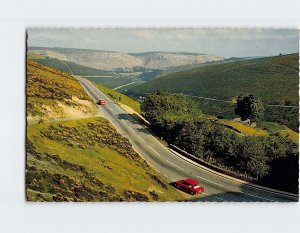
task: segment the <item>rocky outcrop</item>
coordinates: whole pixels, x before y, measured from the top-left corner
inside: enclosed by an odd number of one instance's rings
[[[50,57],[68,61],[74,62],[78,64],[103,70],[112,70],[118,68],[125,68],[142,67],[152,69],[166,69],[172,67],[181,66],[191,64],[199,64],[212,61],[223,60],[223,58],[218,56],[203,54],[181,53],[156,52],[140,53],[127,53],[104,51],[81,49],[74,49],[52,48],[29,48],[29,54],[39,54]]]

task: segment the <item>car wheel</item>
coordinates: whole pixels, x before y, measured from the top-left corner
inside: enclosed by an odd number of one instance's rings
[[[193,191],[191,191],[191,195],[194,195],[196,193]]]

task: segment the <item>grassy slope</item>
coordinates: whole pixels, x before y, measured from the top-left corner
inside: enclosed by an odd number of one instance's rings
[[[250,126],[248,126],[239,122],[229,121],[230,120],[225,120],[221,119],[223,120],[219,120],[219,124],[220,123],[223,125],[231,127],[235,129],[240,133],[245,134],[243,135],[258,136],[267,136],[269,135],[267,131],[259,128],[254,128]]]
[[[40,201],[63,201],[151,201],[155,200],[164,201],[177,200],[182,199],[181,194],[172,187],[168,185],[160,178],[156,174],[136,152],[132,148],[127,139],[123,137],[105,120],[101,118],[88,118],[90,119],[68,121],[53,123],[36,124],[28,126],[28,135],[27,148],[28,154],[27,161],[27,196],[28,200]]]
[[[162,180],[133,149],[127,139],[118,134],[109,122],[101,118],[86,118],[84,119],[71,120],[63,119],[66,121],[31,124],[27,126],[27,146],[26,181],[27,199],[31,201],[147,201],[157,200],[161,201],[182,200],[181,194]],[[78,82],[68,74],[29,60],[27,64],[27,102],[27,116],[40,115],[45,120],[70,117],[58,106],[58,103],[68,104],[74,109],[86,107],[86,103],[94,104]],[[94,109],[84,108],[86,112],[92,114]],[[49,111],[58,115],[48,115]],[[76,96],[77,103],[73,101]]]
[[[26,91],[27,95],[27,115],[29,120],[46,119],[54,119],[64,117],[72,117],[72,111],[78,114],[88,115],[95,113],[97,109],[78,81],[68,74],[40,64],[31,60],[27,60],[27,87]]]
[[[183,92],[208,97],[213,97],[226,100],[230,100],[233,96],[237,96],[241,93],[250,93],[258,95],[261,99],[267,103],[285,103],[287,100],[294,104],[298,104],[298,74],[299,58],[298,54],[287,55],[268,58],[264,58],[248,60],[215,65],[211,65],[172,74],[157,78],[139,86],[131,90],[133,93],[142,94],[159,89],[164,89],[176,92]]]
[[[255,94],[261,98],[266,104],[279,104],[298,105],[298,87],[299,81],[298,76],[299,54],[291,54],[282,56],[254,59],[207,66],[189,70],[166,75],[150,81],[128,90],[129,95],[136,96],[152,92],[159,89],[164,89],[173,92],[181,92],[206,97],[211,97],[226,100],[230,100],[242,93],[248,93]],[[295,131],[298,131],[298,109],[292,109],[273,107],[268,107],[265,112],[264,120],[278,122],[287,126]],[[234,118],[235,103],[228,103],[199,99],[195,99],[201,107],[204,113],[229,118]]]
[[[139,113],[141,113],[140,104],[139,102],[125,95],[113,90],[106,87],[100,84],[98,84],[94,83],[95,86],[101,91],[114,101],[119,102],[130,107],[135,111]],[[121,99],[118,98],[121,97]]]

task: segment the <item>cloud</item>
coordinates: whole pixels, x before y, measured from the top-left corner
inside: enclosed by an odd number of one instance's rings
[[[104,50],[127,52],[166,51],[180,51],[213,54],[227,57],[234,56],[270,55],[280,53],[289,53],[298,51],[298,39],[299,37],[298,30],[284,29],[252,29],[244,28],[240,29],[230,28],[175,28],[162,29],[152,28],[145,29],[117,28],[92,29],[88,28],[82,29],[60,29],[56,28],[42,29],[29,29],[28,34],[29,36],[28,41],[30,46],[37,46],[86,48]]]

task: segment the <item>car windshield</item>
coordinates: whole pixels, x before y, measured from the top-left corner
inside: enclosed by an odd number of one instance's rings
[[[192,185],[184,181],[182,183],[187,186],[191,186]]]

